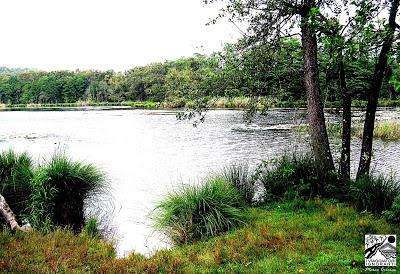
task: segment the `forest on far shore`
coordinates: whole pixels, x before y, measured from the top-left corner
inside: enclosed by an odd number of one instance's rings
[[[0,66],[0,104],[41,104],[72,103],[80,101],[97,102],[145,101],[162,102],[183,99],[187,100],[206,99],[214,97],[246,97],[263,96],[282,101],[305,100],[305,90],[303,80],[303,61],[301,41],[295,38],[286,38],[278,47],[263,45],[244,47],[239,44],[226,44],[223,51],[206,56],[200,54],[172,61],[160,62],[134,68],[125,72],[89,70],[81,71],[53,71],[49,72],[31,69],[11,69]],[[371,51],[354,60],[350,60],[346,67],[346,73],[349,91],[354,99],[365,100],[369,82],[373,74],[378,51]],[[320,46],[319,55],[320,82],[322,95],[325,101],[340,101],[337,66],[332,62],[329,51]],[[398,60],[400,56],[392,56],[388,66],[380,98],[395,99],[399,97],[400,85],[400,66]]]

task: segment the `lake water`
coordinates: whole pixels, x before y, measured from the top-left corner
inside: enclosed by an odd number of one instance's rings
[[[204,123],[195,128],[190,121],[177,121],[175,111],[133,110],[111,110],[105,111],[93,109],[89,111],[64,111],[0,112],[0,123],[2,127],[0,134],[0,150],[11,148],[17,151],[27,151],[39,162],[49,158],[56,151],[62,149],[73,159],[94,163],[107,173],[111,184],[109,194],[114,204],[113,208],[102,206],[103,213],[112,216],[111,225],[114,229],[119,255],[134,251],[149,254],[155,250],[167,247],[166,241],[152,230],[149,215],[157,202],[169,191],[181,184],[194,183],[230,164],[240,162],[247,162],[253,167],[262,160],[271,159],[290,151],[308,149],[307,137],[293,133],[290,129],[293,125],[305,122],[305,111],[287,110],[271,110],[264,116],[257,116],[252,124],[248,125],[243,121],[243,112],[230,110],[212,111],[208,112]],[[399,160],[400,154],[400,142],[384,142],[376,140],[374,144],[375,151],[373,166],[377,172],[400,172]],[[400,109],[378,111],[380,119],[400,119]],[[360,140],[353,140],[353,170],[359,156]],[[327,113],[327,120],[335,123],[338,119],[337,115]],[[356,111],[354,119],[360,119],[361,113]],[[337,151],[334,140],[332,148]]]

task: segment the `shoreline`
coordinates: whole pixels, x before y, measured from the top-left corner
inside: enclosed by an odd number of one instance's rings
[[[50,104],[38,104],[12,105],[0,104],[0,112],[19,111],[82,111],[105,110],[129,110],[133,109],[166,110],[182,110],[193,109],[193,105],[190,101],[183,104],[175,105],[174,103],[166,102],[156,102],[144,101],[142,102],[112,102],[90,103],[84,103],[80,102],[72,103]],[[273,104],[264,107],[260,104],[255,108],[260,111],[267,110],[274,110],[285,109],[289,110],[293,109],[302,110],[307,110],[307,106],[296,101],[294,102],[284,102]],[[219,104],[210,102],[206,110],[245,110],[250,109],[250,105],[236,104]],[[394,110],[400,108],[400,100],[392,100],[390,101],[383,101],[378,104],[378,108],[382,110]],[[342,109],[334,102],[327,102],[324,108],[326,110],[340,111]],[[352,105],[352,110],[364,110],[366,102],[360,101]]]

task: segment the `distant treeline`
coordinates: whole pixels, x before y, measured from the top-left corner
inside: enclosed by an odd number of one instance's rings
[[[81,101],[102,102],[145,101],[160,102],[164,101],[207,99],[213,97],[242,97],[263,96],[272,97],[277,100],[288,101],[301,100],[305,98],[303,83],[303,63],[300,42],[296,39],[287,39],[277,49],[265,46],[255,46],[245,49],[236,45],[226,45],[223,51],[209,56],[197,54],[192,57],[141,66],[122,73],[110,71],[58,71],[46,72],[37,70],[0,68],[0,102],[7,104],[27,104],[32,103],[43,104],[68,103]],[[374,68],[374,52],[350,63],[346,68],[349,88],[355,99],[365,99],[365,92]],[[320,56],[321,85],[326,101],[340,101],[340,95],[338,91],[336,66],[331,66],[329,55],[321,49]],[[387,75],[380,97],[393,99],[398,96],[396,89],[400,89],[400,68],[398,62],[393,61],[387,69]]]

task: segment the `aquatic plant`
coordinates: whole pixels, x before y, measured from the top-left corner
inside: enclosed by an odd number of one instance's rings
[[[183,186],[175,192],[169,194],[163,201],[159,202],[154,212],[155,228],[164,233],[176,244],[183,244],[188,243],[208,237],[217,235],[222,232],[228,231],[245,223],[245,216],[243,212],[244,202],[240,194],[231,183],[222,178],[212,178],[207,180],[202,185],[187,185]]]
[[[40,228],[56,226],[69,227],[78,232],[84,226],[84,204],[89,202],[95,197],[103,193],[107,185],[107,182],[104,173],[92,165],[73,161],[62,153],[56,153],[46,164],[41,166],[36,170],[32,183],[32,191],[29,204],[30,214],[29,218],[33,227],[40,229]]]

